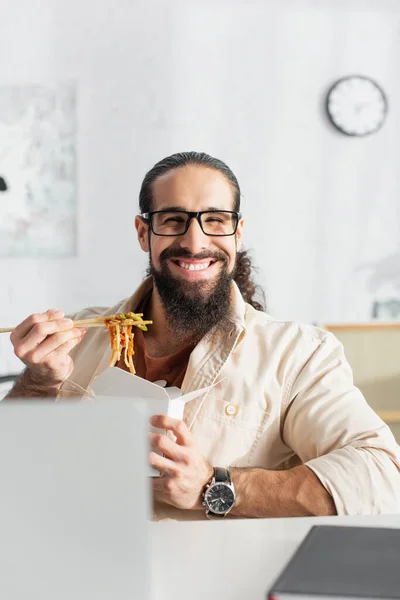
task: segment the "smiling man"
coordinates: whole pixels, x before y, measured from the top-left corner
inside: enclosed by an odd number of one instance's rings
[[[141,216],[136,217],[136,227],[141,248],[150,254],[149,274],[154,280],[154,290],[151,297],[150,313],[154,319],[154,325],[145,340],[153,337],[170,351],[175,346],[181,346],[183,342],[197,343],[201,338],[215,327],[220,331],[226,329],[229,319],[231,299],[231,287],[237,260],[237,252],[240,247],[243,223],[237,206],[232,206],[232,187],[220,171],[210,168],[201,168],[195,164],[188,164],[185,168],[169,170],[157,176],[153,182],[154,170],[148,174],[143,184],[140,196]],[[162,165],[174,164],[175,157],[162,161]],[[165,171],[159,165],[155,170]],[[148,184],[153,196],[149,197]]]
[[[152,419],[160,434],[151,434],[151,443],[155,451],[150,453],[150,464],[162,474],[153,480],[156,517],[172,516],[178,518],[222,517],[228,514],[247,517],[390,513],[400,512],[400,452],[390,430],[372,410],[353,383],[352,374],[340,344],[333,335],[313,326],[277,321],[267,314],[255,297],[257,289],[252,280],[250,258],[240,249],[244,222],[240,213],[240,189],[236,177],[222,161],[200,153],[181,153],[162,160],[146,174],[140,193],[140,212],[135,221],[140,247],[150,255],[149,275],[132,296],[110,308],[88,308],[74,318],[140,311],[155,322],[145,336],[137,332],[135,364],[138,375],[151,381],[162,380],[187,392],[221,381],[212,391],[186,405],[183,422],[160,415]],[[16,353],[28,366],[8,397],[57,396],[67,385],[84,391],[96,375],[106,368],[109,357],[108,336],[100,329],[76,330],[60,310],[29,316],[11,335]],[[174,434],[175,441],[160,432],[166,429]],[[126,368],[122,360],[117,367]]]

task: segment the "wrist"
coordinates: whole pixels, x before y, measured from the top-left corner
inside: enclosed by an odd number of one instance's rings
[[[253,514],[249,514],[249,506],[252,506],[253,511],[258,511],[262,509],[264,501],[268,496],[268,489],[276,487],[279,483],[276,479],[277,472],[259,468],[233,468],[231,471],[232,480],[235,486],[236,496],[236,503],[232,510],[232,515],[239,517],[244,517],[253,516]],[[256,516],[263,517],[271,516],[268,512],[257,512]]]
[[[235,489],[236,499],[235,504],[231,511],[231,516],[241,516],[241,509],[243,505],[243,498],[245,494],[245,490],[246,484],[248,477],[248,471],[244,469],[232,468],[230,471],[231,479]]]
[[[40,378],[34,375],[29,369],[26,369],[17,380],[11,390],[5,397],[5,399],[18,398],[55,398],[63,382],[57,383],[47,383]]]
[[[214,468],[210,465],[207,464],[207,472],[205,478],[202,479],[200,490],[197,501],[194,507],[192,508],[195,510],[204,510],[203,501],[204,497],[204,493],[207,487],[210,483],[214,475]]]
[[[37,395],[44,394],[44,396],[55,394],[56,395],[62,385],[63,381],[51,381],[48,377],[44,377],[33,372],[28,368],[25,372],[25,380],[24,382],[27,388],[29,388],[33,393],[37,392]]]

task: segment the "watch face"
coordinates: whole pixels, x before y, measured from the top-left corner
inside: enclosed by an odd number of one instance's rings
[[[338,81],[332,86],[327,95],[327,112],[330,119],[337,129],[346,134],[352,136],[362,136],[370,134],[377,131],[383,125],[387,110],[387,100],[381,88],[373,81],[367,77],[359,76],[349,76]]]
[[[205,498],[205,502],[208,507],[211,511],[215,513],[222,514],[228,511],[233,505],[235,499],[234,494],[231,488],[227,485],[223,483],[215,483],[206,493]]]

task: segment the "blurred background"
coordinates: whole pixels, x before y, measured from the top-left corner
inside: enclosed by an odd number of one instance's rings
[[[132,293],[144,275],[146,260],[137,243],[132,221],[137,212],[139,187],[147,170],[162,157],[184,150],[205,151],[227,162],[239,179],[243,195],[242,211],[246,221],[245,243],[259,268],[258,279],[267,291],[268,311],[278,318],[319,324],[368,323],[400,319],[400,164],[400,3],[396,0],[298,0],[154,2],[98,0],[94,2],[51,0],[1,0],[2,28],[0,42],[0,326],[14,326],[29,314],[55,307],[71,312],[88,305],[109,305]],[[334,127],[325,110],[329,90],[339,79],[360,74],[379,84],[389,107],[382,127],[369,136],[347,136]],[[22,365],[13,355],[7,334],[0,337],[0,375],[18,372]]]

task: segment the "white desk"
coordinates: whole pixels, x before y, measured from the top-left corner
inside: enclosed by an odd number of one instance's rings
[[[169,521],[151,523],[152,589],[152,600],[265,600],[267,590],[312,525],[325,524],[371,526],[400,528],[400,515],[388,516],[350,517],[331,517],[280,519],[177,522]]]

